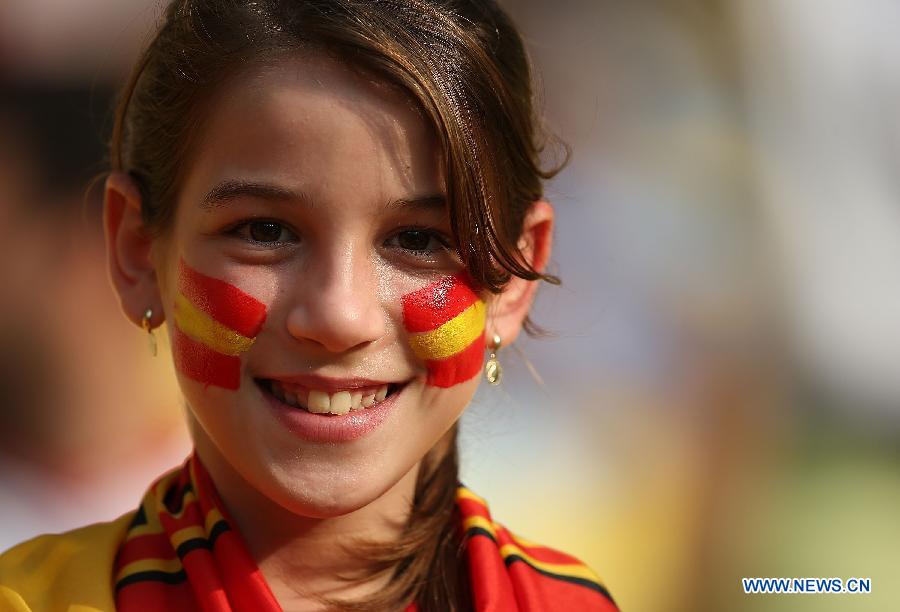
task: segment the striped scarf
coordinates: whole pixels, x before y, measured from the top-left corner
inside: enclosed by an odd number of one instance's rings
[[[457,492],[457,503],[461,514],[475,610],[481,612],[526,611],[530,612],[564,610],[579,611],[616,612],[618,608],[600,579],[590,568],[572,556],[513,535],[508,529],[493,521],[485,501],[461,485]]]
[[[164,475],[150,487],[134,517],[119,550],[114,565],[115,602],[119,612],[175,612],[278,611],[282,610],[223,508],[209,476],[194,453],[181,468]],[[492,520],[485,501],[461,485],[456,495],[465,538],[475,609],[479,612],[532,611],[565,609],[613,612],[617,609],[606,589],[592,571],[573,557],[519,538]],[[418,610],[414,603],[407,608],[407,612]]]
[[[163,476],[150,487],[134,517],[116,558],[114,572],[116,609],[122,612],[142,611],[191,612],[199,610],[206,612],[232,611],[275,612],[281,609],[239,535],[230,525],[211,480],[194,453],[182,467]]]

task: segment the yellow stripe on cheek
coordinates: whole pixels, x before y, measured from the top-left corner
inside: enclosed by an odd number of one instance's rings
[[[474,303],[457,316],[432,331],[413,335],[410,339],[410,344],[417,356],[421,358],[430,360],[441,359],[451,356],[465,349],[480,336],[484,329],[486,313],[486,307],[484,302],[480,300]]]
[[[181,331],[204,344],[215,351],[227,355],[236,356],[248,350],[254,342],[254,338],[248,338],[224,326],[197,308],[183,294],[178,294],[175,300],[175,323]]]

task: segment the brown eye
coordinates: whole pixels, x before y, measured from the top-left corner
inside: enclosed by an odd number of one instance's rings
[[[248,230],[250,238],[254,241],[264,243],[278,242],[283,241],[283,232],[287,231],[281,224],[271,221],[254,221],[248,224]]]
[[[443,231],[429,227],[410,226],[395,230],[385,241],[383,246],[392,251],[395,256],[399,257],[398,262],[402,262],[406,265],[420,266],[424,265],[430,268],[446,266],[455,266],[457,263],[454,257],[455,250],[452,246],[452,241]]]
[[[397,235],[398,244],[401,248],[413,251],[423,251],[428,250],[430,244],[433,239],[433,235],[429,232],[418,230],[406,230]]]
[[[227,234],[238,238],[253,245],[266,248],[279,248],[299,241],[299,237],[286,225],[276,220],[268,219],[249,219],[239,223],[226,231]]]
[[[264,244],[272,244],[292,241],[295,237],[293,232],[277,221],[264,220],[249,221],[238,227],[237,232],[252,241]]]

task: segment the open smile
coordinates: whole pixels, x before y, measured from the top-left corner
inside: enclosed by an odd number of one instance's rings
[[[409,382],[395,383],[374,383],[367,381],[357,381],[344,383],[342,388],[328,390],[293,382],[274,379],[254,379],[258,386],[267,394],[272,396],[288,406],[304,410],[313,414],[339,416],[373,407],[400,391]]]
[[[256,383],[277,419],[285,427],[299,437],[310,441],[324,443],[348,442],[362,437],[372,432],[387,419],[409,381],[395,383],[355,380],[313,379],[303,379],[305,384],[281,379],[265,379],[257,378]]]

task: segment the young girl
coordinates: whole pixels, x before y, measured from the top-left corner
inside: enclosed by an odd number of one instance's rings
[[[524,327],[538,280],[556,280],[542,272],[550,253],[553,210],[542,198],[542,179],[528,65],[520,38],[503,11],[486,0],[176,0],[136,67],[119,103],[111,146],[112,169],[105,187],[105,223],[111,277],[127,317],[146,330],[155,351],[155,327],[166,324],[195,450],[185,464],[151,485],[138,509],[113,522],[31,540],[0,556],[0,608],[16,610],[483,610],[616,610],[609,593],[592,571],[570,556],[517,537],[493,521],[484,500],[458,483],[457,422],[483,374],[493,383],[500,377],[498,354]]]

